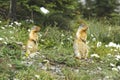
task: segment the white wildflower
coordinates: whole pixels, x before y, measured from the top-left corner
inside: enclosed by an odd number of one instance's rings
[[[120,60],[120,55],[115,55],[115,59],[117,60]]]
[[[109,76],[104,76],[106,77],[102,80],[107,80],[111,77]]]
[[[108,56],[112,56],[109,52],[107,55]]]
[[[35,22],[31,19],[26,19],[26,22],[34,23]]]
[[[42,37],[42,34],[39,33],[39,36]]]
[[[112,63],[111,64],[110,62],[110,66],[113,67],[116,65]]]
[[[40,9],[44,14],[48,14],[49,12],[50,11],[43,7],[40,7]]]
[[[70,38],[66,38],[69,40],[70,40]]]
[[[12,27],[13,27],[11,24],[7,26]]]
[[[19,23],[18,26],[21,26],[23,24]]]
[[[13,23],[18,24],[18,22],[16,21]]]
[[[110,47],[107,45],[105,45],[105,47]]]
[[[115,49],[110,49],[112,51]]]
[[[6,27],[8,27],[8,25],[3,25]]]
[[[102,70],[102,68],[101,67],[97,67],[98,70]]]
[[[28,62],[24,61],[21,61],[21,64],[26,64]]]
[[[21,26],[21,23],[20,23],[16,21],[14,22],[17,26]]]
[[[24,20],[27,22],[29,22],[29,19]]]
[[[14,27],[12,28],[17,31],[19,31]]]
[[[6,27],[2,27],[0,28],[4,30],[5,28]]]
[[[62,45],[65,43],[61,42]]]
[[[0,41],[5,40],[2,38],[0,38]]]
[[[62,37],[66,35],[62,34],[61,34]]]
[[[43,42],[46,40],[42,39],[40,40]]]
[[[117,71],[118,73],[118,69],[116,68],[112,68],[113,71]]]
[[[35,75],[35,76],[38,80],[40,77],[39,75]]]
[[[107,45],[110,47],[116,47],[116,44],[112,42],[111,42]]]
[[[30,18],[29,22],[33,23],[35,22],[31,19]]]
[[[21,80],[16,78],[15,78],[12,80]]]
[[[113,50],[117,52],[119,50],[115,49]]]
[[[86,3],[86,1],[84,0],[77,0],[83,4],[81,5],[85,5]]]
[[[86,44],[89,44],[90,42],[91,41],[87,41]]]
[[[5,37],[5,40],[8,41],[9,40],[8,37]]]
[[[1,21],[0,21],[1,24],[3,22]]]
[[[88,10],[90,10],[90,7],[87,7]]]
[[[45,56],[43,55],[40,56],[43,58],[45,58]]]
[[[28,29],[28,33],[29,32],[32,30]]]
[[[74,37],[70,36],[71,39]]]
[[[91,37],[94,37],[93,33],[92,35],[91,33]]]
[[[116,48],[118,48],[116,49],[120,48],[120,44],[117,44]]]
[[[9,37],[12,39],[14,39],[14,37]]]
[[[93,38],[92,41],[96,41],[96,38]]]
[[[114,47],[118,49],[119,47],[120,49],[120,44],[116,44],[116,43],[111,42],[107,45],[105,46],[108,47]]]
[[[13,33],[13,31],[8,31],[11,33]]]
[[[80,69],[78,69],[73,70],[77,73],[81,72],[78,70]]]
[[[100,57],[98,54],[91,54],[91,57],[101,58]]]
[[[11,23],[12,26],[14,23]]]
[[[100,47],[102,44],[102,42],[98,42],[97,45],[97,47]]]
[[[110,26],[108,30],[111,31],[112,28]]]
[[[117,66],[117,69],[120,70],[120,66]]]
[[[7,42],[2,42],[5,44],[7,44]]]
[[[16,44],[23,45],[23,42],[15,42],[18,43]]]
[[[6,64],[10,67],[12,67],[12,64]]]

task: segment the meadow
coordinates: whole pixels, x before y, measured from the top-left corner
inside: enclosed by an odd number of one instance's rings
[[[119,80],[120,78],[120,43],[120,26],[116,24],[110,24],[107,20],[105,21],[98,21],[95,19],[91,19],[93,20],[86,20],[86,22],[89,27],[88,31],[87,32],[88,34],[87,43],[89,47],[89,56],[88,60],[77,60],[73,57],[74,53],[73,48],[73,43],[78,26],[78,24],[72,23],[71,22],[72,26],[68,30],[60,29],[59,27],[55,26],[47,26],[45,27],[41,26],[42,29],[39,33],[39,50],[37,54],[33,55],[31,55],[31,58],[26,58],[25,53],[24,47],[25,47],[28,37],[29,31],[33,24],[29,22],[15,22],[8,25],[6,21],[0,21],[0,80]]]

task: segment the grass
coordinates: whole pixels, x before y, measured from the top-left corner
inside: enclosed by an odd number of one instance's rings
[[[120,48],[114,47],[116,46],[110,47],[108,46],[109,42],[113,42],[117,44],[120,43],[119,35],[120,35],[119,31],[120,29],[118,25],[112,25],[108,23],[106,24],[101,21],[97,21],[93,19],[94,20],[91,20],[87,21],[89,27],[88,34],[88,44],[90,49],[89,50],[89,58],[87,61],[83,60],[77,60],[73,58],[73,42],[75,34],[77,27],[72,27],[71,26],[72,30],[66,30],[68,31],[59,28],[55,26],[53,27],[48,26],[40,31],[39,36],[39,50],[40,54],[34,58],[27,59],[23,58],[25,57],[24,52],[21,45],[17,43],[21,42],[25,45],[28,38],[28,30],[32,25],[28,24],[25,24],[25,23],[20,26],[16,25],[15,24],[11,26],[5,26],[4,22],[0,23],[0,52],[0,79],[3,80],[11,79],[12,80],[119,80],[120,78],[120,68],[118,68],[120,65],[120,57],[119,59],[120,52]],[[94,54],[98,54],[99,58],[95,56],[93,57],[90,56]],[[46,63],[45,60],[49,60],[49,63]],[[21,26],[31,26],[29,27],[21,27]]]

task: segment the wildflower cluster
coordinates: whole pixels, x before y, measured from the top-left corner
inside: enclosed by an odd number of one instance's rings
[[[22,25],[23,24],[17,21],[15,21],[11,23],[7,26],[11,27],[18,26],[18,27]]]
[[[50,11],[43,7],[40,7],[40,9],[44,14],[48,14],[49,12]]]
[[[116,44],[116,43],[111,42],[107,45],[104,46],[109,47],[113,47],[119,49],[120,48],[120,44]]]

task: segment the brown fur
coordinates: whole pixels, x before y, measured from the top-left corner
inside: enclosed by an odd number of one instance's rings
[[[88,28],[86,25],[82,24],[83,25],[79,27],[77,32],[76,35],[76,39],[75,37],[73,48],[74,46],[74,54],[75,58],[79,59],[83,59],[81,58],[86,59],[87,59],[88,55],[88,47],[86,43],[87,36],[87,32],[86,32]]]
[[[29,36],[29,37],[26,48],[27,49],[26,52],[26,56],[27,56],[32,53],[37,52],[38,46],[38,32],[40,31],[40,27],[36,26],[30,31]]]

